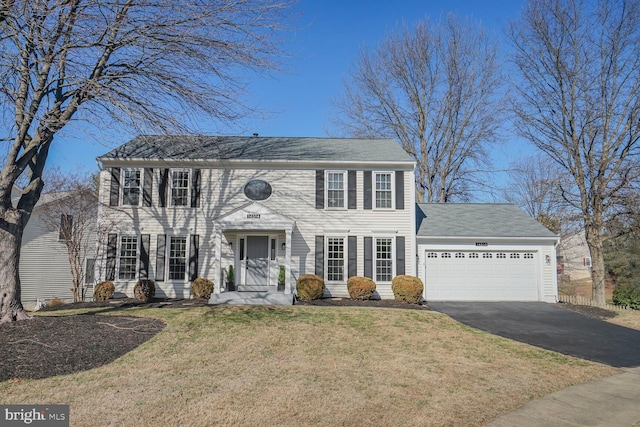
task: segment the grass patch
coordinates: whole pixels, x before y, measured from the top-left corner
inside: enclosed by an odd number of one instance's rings
[[[164,330],[135,350],[106,366],[77,374],[16,383],[0,383],[0,403],[66,403],[71,405],[71,424],[75,426],[112,425],[139,426],[170,425],[253,425],[265,423],[283,426],[316,425],[371,425],[470,426],[479,425],[532,399],[565,387],[616,373],[613,368],[564,356],[475,330],[435,312],[406,310],[294,306],[290,307],[208,307],[184,309],[155,308],[111,310],[113,314],[153,317],[168,323]]]

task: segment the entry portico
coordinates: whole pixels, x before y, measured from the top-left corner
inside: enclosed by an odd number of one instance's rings
[[[235,284],[241,286],[264,287],[266,290],[276,285],[280,264],[278,258],[279,248],[284,247],[285,284],[284,289],[284,294],[290,294],[294,292],[291,276],[291,246],[293,229],[296,221],[257,202],[251,202],[235,210],[214,220],[215,237],[214,246],[215,259],[214,264],[214,277],[222,278],[224,269],[223,264],[222,247],[224,234],[231,249],[232,256],[229,265],[233,265],[236,272]],[[215,281],[214,293],[221,293],[221,280]]]

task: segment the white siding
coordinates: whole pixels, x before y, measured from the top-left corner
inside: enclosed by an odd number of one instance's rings
[[[384,237],[404,236],[405,240],[405,274],[412,274],[415,270],[414,234],[415,224],[415,195],[412,169],[404,170],[404,210],[364,210],[363,183],[364,175],[361,169],[357,171],[357,209],[328,210],[315,208],[315,189],[316,169],[220,169],[202,167],[201,172],[201,202],[199,208],[181,207],[158,208],[158,188],[160,169],[154,167],[153,207],[109,207],[110,172],[108,168],[101,172],[101,224],[113,233],[122,234],[149,234],[151,238],[149,278],[155,279],[156,239],[157,234],[189,236],[195,234],[200,235],[199,263],[199,275],[220,283],[221,277],[214,277],[214,220],[250,203],[243,193],[243,187],[249,180],[260,179],[269,182],[273,190],[271,197],[258,203],[269,209],[295,221],[292,237],[292,277],[294,281],[302,274],[315,273],[315,235],[338,234],[346,236],[358,236],[358,275],[364,275],[363,246],[363,236]],[[189,281],[157,283],[158,295],[189,298]],[[228,245],[228,239],[234,243],[233,251],[237,250],[236,231],[225,231],[223,237],[221,266],[225,269],[232,261],[233,253]],[[327,287],[327,295],[347,296],[346,283],[332,284]],[[117,290],[131,295],[135,281],[116,281]],[[389,284],[379,283],[378,288],[381,297],[392,297]],[[281,230],[273,230],[273,234],[279,235],[278,256],[284,258],[280,246],[285,237]],[[100,273],[104,277],[104,267]]]
[[[22,242],[19,274],[20,272],[22,301],[25,308],[30,309],[34,307],[38,298],[49,299],[59,298],[69,302],[73,302],[72,279],[67,251],[65,243],[58,239],[58,230],[50,231],[44,223],[36,208],[25,228]],[[92,248],[96,245],[92,231],[87,234],[88,255],[92,253]],[[88,298],[90,299],[92,295],[89,289]]]

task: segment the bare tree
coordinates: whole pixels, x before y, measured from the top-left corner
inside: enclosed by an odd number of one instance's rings
[[[51,232],[59,232],[59,238],[64,244],[67,252],[72,282],[72,289],[74,302],[84,301],[86,292],[85,281],[86,276],[85,260],[92,255],[95,260],[96,247],[98,198],[97,189],[92,176],[84,174],[75,174],[63,175],[57,172],[47,176],[47,184],[46,203],[39,207],[39,213],[43,224]]]
[[[512,163],[508,169],[509,181],[503,191],[504,199],[510,203],[516,204],[522,208],[527,214],[536,219],[556,234],[570,232],[575,219],[571,211],[567,206],[562,196],[562,188],[567,182],[566,174],[560,167],[543,155],[539,155],[523,158]]]
[[[244,70],[258,71],[275,69],[279,52],[277,31],[284,22],[289,0],[218,0],[196,1],[164,0],[16,0],[3,2],[0,23],[0,93],[2,109],[2,139],[7,144],[0,176],[0,322],[29,318],[21,304],[18,268],[23,230],[43,189],[42,175],[54,137],[73,119],[90,119],[94,125],[108,127],[116,123],[161,131],[182,130],[197,113],[222,121],[231,120],[247,112],[237,97],[244,83],[236,77]],[[19,201],[14,205],[10,199],[11,188],[20,176],[27,176],[27,184]]]
[[[510,36],[515,50],[514,61],[521,78],[515,81],[515,89],[518,96],[513,105],[521,134],[556,162],[571,178],[571,185],[562,187],[563,197],[581,216],[592,260],[593,299],[600,304],[605,302],[603,247],[603,231],[608,223],[629,211],[627,203],[635,193],[640,171],[638,163],[640,127],[640,2],[631,0],[584,2],[577,0],[531,0],[527,4],[520,19],[510,27]]]
[[[497,65],[495,44],[478,24],[449,15],[444,22],[433,25],[426,19],[419,21],[413,30],[404,26],[393,33],[374,50],[362,52],[345,87],[345,96],[337,102],[341,117],[335,120],[348,134],[361,137],[392,137],[397,139],[403,147],[417,162],[416,181],[417,199],[432,202],[442,202],[470,198],[470,191],[479,180],[477,166],[488,165],[487,144],[497,140],[497,129],[500,123],[500,104],[497,100],[500,78]]]

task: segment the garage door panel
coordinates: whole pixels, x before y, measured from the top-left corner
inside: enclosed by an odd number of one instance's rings
[[[537,270],[537,254],[517,251],[501,252],[475,251],[471,252],[449,251],[426,251],[425,284],[427,300],[465,300],[488,301],[510,300],[519,301],[539,301]]]

